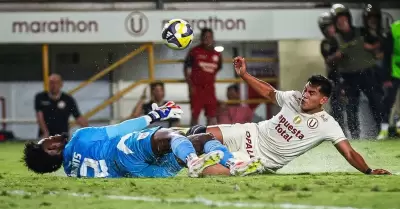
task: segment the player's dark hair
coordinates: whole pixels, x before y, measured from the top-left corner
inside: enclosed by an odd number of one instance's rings
[[[54,156],[50,155],[44,151],[41,144],[38,144],[34,142],[30,142],[25,145],[23,159],[28,169],[36,173],[42,174],[46,173],[50,173],[55,171],[59,169],[62,165],[63,159],[62,155],[58,155]]]
[[[201,35],[200,36],[202,41],[204,38],[205,34],[209,32],[210,33],[213,35],[213,33],[212,29],[208,28],[202,28],[201,31]]]
[[[153,90],[158,86],[161,86],[164,90],[164,83],[161,81],[154,81],[156,82],[152,82],[150,85],[150,89]]]
[[[237,92],[241,91],[240,90],[239,85],[237,84],[233,84],[229,86],[228,86],[227,90],[230,91],[228,90],[232,89]]]
[[[320,87],[319,92],[328,97],[330,97],[332,91],[333,85],[332,87],[332,82],[327,78],[321,75],[312,75],[308,80],[311,86],[316,86]]]

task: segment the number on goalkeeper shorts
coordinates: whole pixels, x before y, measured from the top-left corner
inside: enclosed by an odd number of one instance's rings
[[[89,158],[85,158],[81,167],[80,172],[81,177],[87,177],[88,173],[88,168],[93,169],[93,177],[99,178],[103,178],[108,176],[109,175],[107,166],[105,160],[103,160],[97,161]]]

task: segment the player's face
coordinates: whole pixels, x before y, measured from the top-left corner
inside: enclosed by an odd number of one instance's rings
[[[376,17],[372,16],[373,17],[369,17],[367,23],[369,28],[374,30],[377,29],[377,25],[378,21]]]
[[[319,90],[321,88],[318,86],[311,86],[308,82],[303,90],[301,104],[301,108],[304,112],[308,112],[319,111],[323,104],[325,104],[328,100],[328,98],[322,94],[321,94]]]
[[[231,88],[232,89],[228,89],[227,94],[228,101],[229,100],[239,100],[240,98],[240,97],[237,91],[236,90]]]
[[[52,94],[58,94],[60,91],[62,86],[62,82],[61,78],[60,78],[57,76],[50,76],[49,81],[49,89]]]
[[[350,27],[348,17],[343,15],[341,16],[339,16],[337,20],[336,24],[339,30],[343,31],[344,32],[348,32],[350,31]]]
[[[156,86],[153,90],[153,93],[152,91],[155,100],[157,101],[161,101],[163,100],[165,95],[164,88],[161,86],[160,85]]]
[[[335,35],[336,31],[336,30],[333,24],[329,25],[326,29],[327,33],[329,37],[333,37]]]
[[[64,137],[60,135],[56,135],[54,136],[50,136],[49,138],[45,138],[42,144],[42,146],[45,152],[52,156],[59,155],[61,154],[64,147],[65,147],[66,141]]]
[[[203,37],[202,44],[203,44],[208,47],[212,47],[214,43],[213,34],[210,32],[206,32]]]

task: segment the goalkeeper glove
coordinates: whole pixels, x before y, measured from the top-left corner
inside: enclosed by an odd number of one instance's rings
[[[159,107],[159,106],[155,103],[152,104],[152,111],[147,114],[147,115],[151,117],[152,121],[152,122],[168,120],[169,119],[181,119],[181,114],[183,113],[182,109],[173,102],[171,100],[164,105]]]

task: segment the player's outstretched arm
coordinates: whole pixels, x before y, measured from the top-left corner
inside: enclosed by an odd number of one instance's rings
[[[383,169],[371,169],[366,163],[361,155],[353,149],[348,140],[344,140],[334,145],[337,149],[351,165],[361,172],[366,174],[381,175],[387,174],[391,175],[391,173],[390,172]]]
[[[247,68],[245,60],[243,57],[236,57],[234,60],[234,68],[237,74],[250,86],[258,93],[265,98],[271,102],[276,103],[276,99],[275,94],[276,89],[273,86],[266,82],[262,81],[251,75],[247,72]]]
[[[107,133],[109,137],[122,136],[128,134],[132,132],[141,130],[145,128],[150,124],[157,121],[163,120],[167,120],[173,118],[180,119],[183,112],[179,106],[175,105],[175,103],[170,101],[164,105],[159,107],[154,102],[152,106],[153,110],[146,115],[138,118],[127,120],[121,123],[113,125],[106,126]]]

